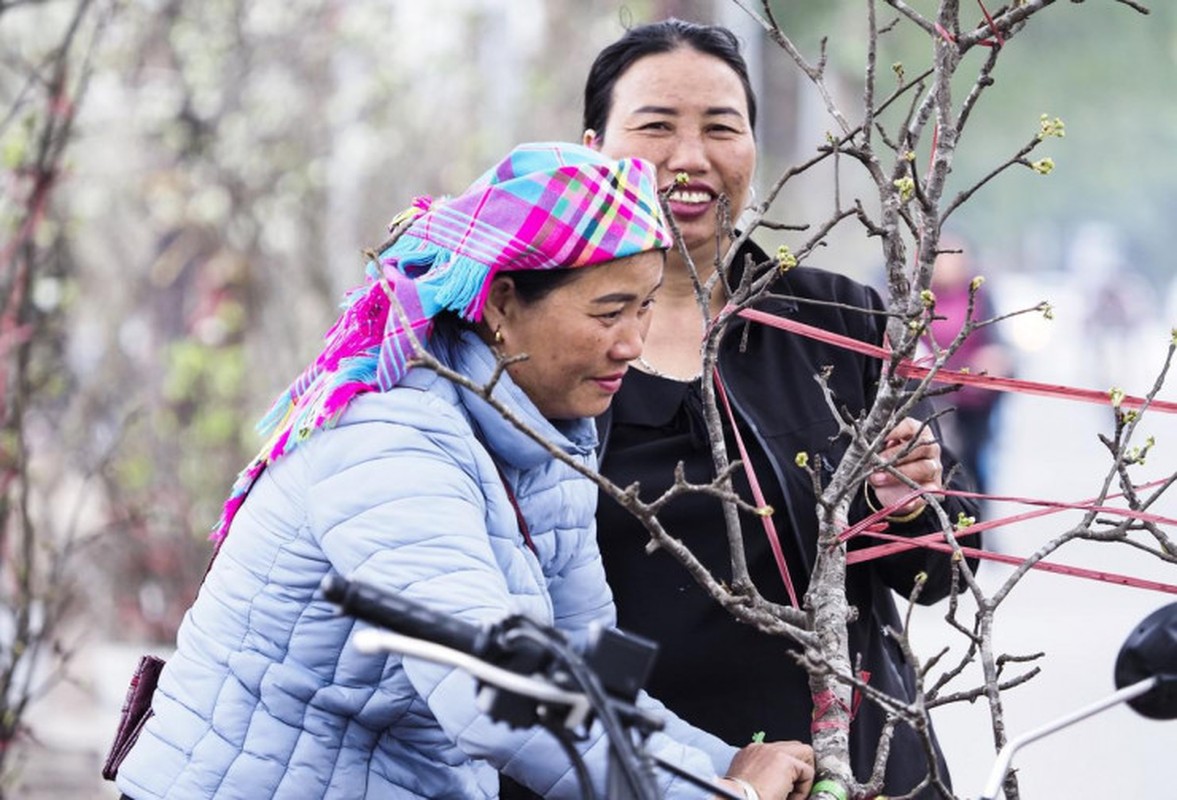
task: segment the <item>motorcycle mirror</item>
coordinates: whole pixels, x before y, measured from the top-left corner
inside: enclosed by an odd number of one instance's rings
[[[1139,713],[1154,719],[1177,719],[1177,601],[1153,612],[1136,626],[1123,645],[1116,661],[1115,672],[1116,693],[1095,703],[1007,741],[1000,752],[979,800],[996,800],[1001,790],[1001,784],[1017,752],[1026,745],[1125,701]]]
[[[1114,680],[1118,690],[1152,677],[1158,678],[1155,685],[1147,692],[1127,701],[1129,706],[1146,717],[1159,720],[1177,719],[1177,601],[1155,611],[1140,622],[1127,638],[1118,655],[1114,669]]]

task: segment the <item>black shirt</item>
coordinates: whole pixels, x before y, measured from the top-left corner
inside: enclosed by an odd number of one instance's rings
[[[609,582],[614,594],[621,628],[658,641],[661,647],[646,689],[681,717],[739,747],[749,742],[755,732],[765,731],[768,739],[809,739],[811,709],[807,676],[787,653],[789,643],[739,622],[697,585],[676,558],[662,550],[647,555],[644,548],[650,537],[638,520],[608,497],[602,495],[598,512],[598,537]],[[687,481],[707,484],[714,474],[703,416],[700,381],[681,382],[631,370],[613,404],[611,433],[601,472],[622,488],[639,480],[642,500],[655,499],[672,484],[674,464],[682,461]],[[677,498],[658,514],[667,533],[681,540],[719,580],[731,581],[729,552],[720,499],[695,493]],[[786,501],[765,454],[741,420],[741,434],[767,503],[775,509],[774,519],[798,597],[804,594],[806,579],[784,509]],[[750,573],[760,592],[774,602],[790,602],[760,517],[741,511],[741,523]],[[733,477],[734,489],[749,502],[753,500],[745,472],[740,468]],[[740,456],[725,416],[725,434],[732,459]]]

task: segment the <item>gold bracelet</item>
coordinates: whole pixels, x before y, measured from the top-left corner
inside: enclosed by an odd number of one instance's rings
[[[917,509],[904,515],[889,515],[885,517],[887,521],[900,524],[912,521],[921,516],[929,505],[924,501]],[[873,512],[878,512],[880,509],[877,503],[877,497],[872,499],[873,490],[870,486],[868,482],[864,481],[863,486],[864,497],[868,507]]]

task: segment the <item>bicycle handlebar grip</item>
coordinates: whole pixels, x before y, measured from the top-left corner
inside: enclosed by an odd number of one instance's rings
[[[491,637],[486,630],[478,626],[432,610],[423,605],[365,583],[348,580],[330,573],[321,581],[321,589],[326,599],[338,605],[343,612],[392,631],[442,645],[481,658],[489,649]]]

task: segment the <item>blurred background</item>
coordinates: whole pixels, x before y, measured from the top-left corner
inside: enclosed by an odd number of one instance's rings
[[[97,777],[133,664],[142,651],[165,653],[211,553],[206,537],[233,477],[259,446],[252,424],[316,350],[345,289],[361,280],[364,248],[380,243],[388,221],[416,195],[457,192],[519,140],[580,140],[581,83],[595,53],[630,25],[670,16],[729,25],[742,37],[761,102],[759,188],[762,197],[785,167],[812,156],[832,126],[820,97],[782,52],[732,0],[431,0],[25,0],[0,3],[0,401],[0,673],[0,797],[104,798],[118,795]],[[1055,313],[1014,318],[999,329],[1012,370],[1027,379],[1144,394],[1156,380],[1177,315],[1177,102],[1177,6],[1156,0],[1147,18],[1111,1],[1057,4],[1011,41],[959,144],[951,191],[969,188],[1034,137],[1042,114],[1063,119],[1067,133],[1034,151],[1056,163],[1050,176],[1016,168],[983,187],[948,223],[968,244],[971,274],[986,275],[985,294],[1002,313],[1049,301]],[[1052,575],[1033,576],[1013,593],[998,642],[1016,653],[1044,651],[1044,676],[1009,696],[1011,736],[1110,693],[1114,654],[1134,624],[1173,595]],[[989,492],[1072,502],[1097,493],[1110,464],[1096,436],[1111,429],[1109,410],[1042,398],[1008,397],[996,406],[982,461]],[[1146,722],[1123,708],[1026,751],[1019,759],[1027,798],[1115,796],[1177,785],[1177,723]],[[867,37],[862,2],[804,3],[777,1],[773,11],[812,61],[826,39],[829,83],[852,117],[859,103]],[[995,755],[983,708],[967,707],[937,716],[961,794],[977,795]],[[771,216],[790,223],[825,219],[840,181],[843,202],[866,187],[852,165],[844,162],[788,183]],[[882,263],[877,244],[849,222],[809,262],[877,283]],[[1059,558],[1176,584],[1173,566],[1091,545]],[[880,43],[880,72],[897,63],[912,75],[930,63],[929,40],[901,25]],[[1061,515],[1003,530],[994,539],[1003,553],[1028,553],[1068,525]],[[1145,421],[1158,446],[1138,477],[1144,480],[1177,469],[1177,424],[1164,416]],[[925,656],[946,645],[940,608],[916,614],[914,635]],[[977,50],[961,68],[961,98],[986,54]],[[802,236],[762,230],[757,238],[769,249]],[[995,587],[1008,570],[987,563],[981,578]],[[1019,504],[993,502],[991,514],[1018,514]],[[1174,500],[1153,509],[1175,518]]]

